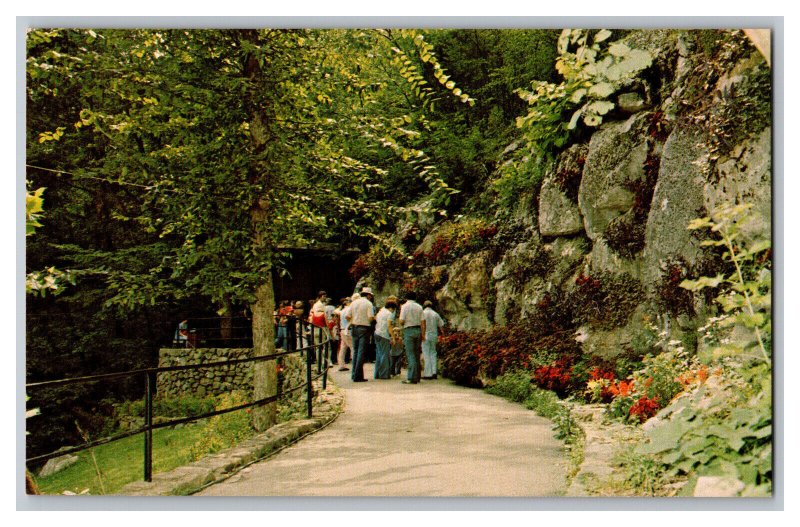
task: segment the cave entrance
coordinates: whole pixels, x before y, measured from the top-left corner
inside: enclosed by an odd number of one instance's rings
[[[338,246],[329,248],[298,249],[294,248],[288,250],[293,257],[286,264],[288,273],[283,277],[277,272],[273,272],[273,283],[276,305],[282,300],[301,300],[305,303],[314,298],[320,290],[325,290],[332,299],[337,303],[340,298],[351,295],[357,282],[350,275],[349,270],[360,253],[353,249],[342,250]]]

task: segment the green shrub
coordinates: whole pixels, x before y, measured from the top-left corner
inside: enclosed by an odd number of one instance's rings
[[[254,434],[250,409],[248,408],[211,417],[205,425],[205,432],[202,438],[191,447],[192,459],[197,460],[208,454],[217,452],[225,448],[232,446]],[[247,395],[239,391],[234,391],[221,395],[215,410],[221,410],[233,407],[248,402]]]
[[[656,400],[661,407],[667,406],[672,399],[683,390],[683,386],[679,380],[680,375],[689,369],[689,364],[685,353],[677,352],[667,352],[654,356],[646,356],[643,360],[643,367],[634,374],[638,391],[649,399]]]
[[[661,412],[662,421],[646,433],[651,442],[641,445],[636,452],[656,456],[669,476],[687,476],[694,480],[700,476],[729,476],[745,483],[744,496],[766,496],[772,493],[772,405],[769,369],[767,365],[761,364],[738,371],[738,367],[726,369],[722,375],[712,377],[710,381],[700,385]]]
[[[503,397],[514,402],[523,403],[527,409],[533,410],[539,415],[552,421],[557,432],[557,438],[564,439],[566,443],[571,443],[579,432],[573,420],[568,406],[559,399],[557,395],[552,392],[541,389],[532,384],[530,373],[526,371],[516,371],[500,376],[485,390],[489,393]]]
[[[517,371],[497,377],[493,384],[487,387],[486,392],[506,398],[512,401],[520,403],[524,401],[530,396],[532,389],[530,373],[525,371]]]
[[[556,438],[564,440],[568,444],[573,444],[581,433],[580,429],[575,423],[572,417],[570,409],[567,403],[562,402],[555,393],[532,386],[531,392],[524,403],[527,408],[533,410],[538,414],[552,421],[556,432]]]
[[[218,403],[218,399],[212,396],[202,397],[190,395],[176,398],[155,398],[153,401],[153,416],[180,418],[178,417],[192,417],[211,412],[213,411]],[[117,416],[127,416],[144,417],[145,411],[145,403],[143,399],[137,399],[123,402],[117,405],[115,412]]]
[[[639,454],[625,449],[616,454],[614,461],[616,465],[622,468],[622,483],[624,488],[634,491],[638,494],[653,496],[659,495],[666,481],[664,466],[653,456]]]
[[[650,441],[638,447],[638,454],[655,455],[664,466],[667,475],[689,477],[686,493],[690,493],[699,476],[719,476],[737,479],[745,485],[741,496],[769,496],[772,492],[772,409],[771,314],[771,265],[770,240],[750,239],[745,230],[749,218],[749,204],[719,206],[709,216],[692,221],[689,229],[710,229],[716,236],[703,243],[725,249],[725,256],[735,267],[734,273],[683,281],[680,286],[699,294],[705,289],[722,287],[716,301],[724,315],[710,319],[708,326],[700,328],[715,348],[707,359],[713,368],[710,377],[706,365],[698,375],[699,382],[658,414],[659,422],[645,433]],[[666,375],[661,389],[672,390]],[[654,378],[650,387],[658,384]]]
[[[492,239],[498,232],[497,227],[480,218],[465,217],[455,222],[445,222],[438,227],[434,238],[428,251],[417,251],[412,255],[414,268],[423,268],[434,265],[442,265],[450,263],[464,254],[473,253],[488,247]]]

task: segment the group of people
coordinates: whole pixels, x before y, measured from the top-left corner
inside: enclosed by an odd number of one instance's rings
[[[401,374],[403,356],[407,362],[407,375],[404,384],[417,384],[422,379],[434,379],[438,378],[436,345],[440,331],[445,325],[445,321],[434,309],[430,300],[420,305],[414,292],[407,293],[403,303],[395,296],[388,296],[379,310],[375,307],[373,290],[364,286],[359,293],[341,299],[337,306],[324,291],[320,291],[313,302],[307,319],[312,329],[314,343],[328,337],[332,342],[330,361],[335,363],[340,371],[347,371],[348,355],[352,356],[350,377],[353,382],[366,382],[363,365],[370,360],[370,351],[374,348],[374,379],[388,379]],[[282,301],[276,313],[276,347],[289,348],[291,337],[292,319],[302,320],[305,315],[302,302]],[[302,331],[297,337],[300,347],[311,342],[308,335],[304,344]]]

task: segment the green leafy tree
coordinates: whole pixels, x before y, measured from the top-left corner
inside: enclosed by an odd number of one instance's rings
[[[446,195],[452,190],[440,179],[430,157],[417,146],[426,111],[442,93],[469,105],[471,99],[448,80],[429,90],[412,74],[422,63],[444,78],[445,73],[422,34],[413,31],[209,30],[35,30],[28,34],[29,105],[35,109],[28,130],[28,144],[41,161],[29,171],[48,171],[81,183],[98,183],[89,195],[112,224],[128,227],[132,239],[115,243],[76,243],[60,246],[65,255],[105,285],[109,294],[105,305],[128,311],[198,292],[228,312],[233,304],[247,304],[252,313],[255,354],[268,355],[272,349],[272,272],[285,256],[284,248],[349,237],[375,237],[399,212],[410,212],[393,205],[381,187],[392,169],[403,176],[398,181],[423,182],[418,192]],[[256,399],[274,394],[276,384],[275,361],[258,363],[254,378]],[[274,404],[254,413],[256,426],[261,430],[276,421]],[[136,194],[126,207],[110,200],[126,192]],[[56,101],[59,120],[47,126],[45,116]],[[400,93],[406,105],[390,106],[384,101]]]

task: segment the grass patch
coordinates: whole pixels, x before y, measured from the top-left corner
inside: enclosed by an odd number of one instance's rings
[[[144,453],[144,443],[142,435],[137,435],[77,453],[79,461],[73,465],[51,476],[42,478],[33,476],[42,494],[62,494],[65,490],[79,494],[87,489],[90,495],[112,494],[119,491],[125,484],[143,479]],[[188,463],[192,461],[192,449],[206,434],[206,425],[199,423],[187,425],[178,429],[163,428],[153,431],[153,473],[164,472]],[[91,454],[95,456],[102,480],[102,486],[94,465]]]
[[[65,490],[77,494],[88,491],[90,495],[114,494],[130,482],[142,480],[144,469],[144,437],[140,434],[77,453],[79,459],[77,463],[51,476],[42,478],[33,476],[42,494],[62,494]],[[251,425],[252,419],[249,408],[216,416],[178,428],[162,428],[153,431],[153,473],[161,473],[186,465],[207,455],[231,447],[257,434]],[[184,398],[189,402],[169,403],[178,409],[173,412],[164,410],[163,414],[193,414],[231,407],[246,402],[244,394],[236,392],[212,398],[200,399]],[[278,422],[285,422],[306,414],[305,400],[296,398],[282,401],[278,408]],[[137,401],[123,409],[136,415]]]

